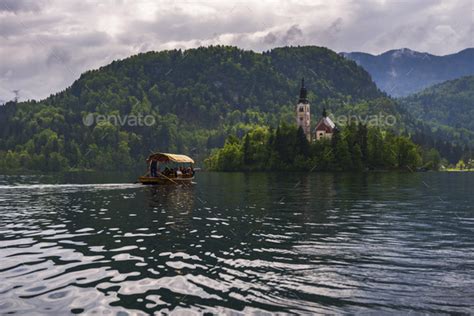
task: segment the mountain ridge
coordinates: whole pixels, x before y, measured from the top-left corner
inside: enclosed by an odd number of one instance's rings
[[[474,74],[474,48],[467,48],[455,53],[439,56],[423,52],[419,52],[406,48],[387,51],[377,55],[362,52],[340,53],[343,56],[354,61],[368,71],[379,88],[394,97],[402,97],[419,91],[432,85],[464,76]]]

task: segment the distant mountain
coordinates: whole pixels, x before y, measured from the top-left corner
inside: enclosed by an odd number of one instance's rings
[[[458,78],[469,75],[474,75],[474,48],[468,48],[457,53],[443,56],[437,56],[426,53],[417,52],[406,48],[391,50],[376,56],[361,52],[341,53],[341,55],[354,61],[368,71],[379,88],[394,97],[406,96],[419,91],[430,86],[444,81]]]
[[[402,110],[407,112],[414,118],[425,123],[439,134],[450,134],[453,139],[458,139],[465,143],[469,143],[474,147],[474,76],[466,76],[461,78],[444,82],[425,89],[420,92],[398,100]]]

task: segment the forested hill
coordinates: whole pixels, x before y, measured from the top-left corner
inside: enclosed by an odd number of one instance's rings
[[[312,102],[317,103],[331,99],[350,101],[355,100],[371,99],[382,96],[371,79],[369,74],[352,62],[345,60],[328,49],[316,47],[302,47],[280,48],[261,54],[232,47],[217,46],[183,51],[179,50],[147,53],[134,56],[124,60],[115,62],[98,70],[87,72],[65,92],[44,102],[48,104],[71,107],[89,112],[119,110],[121,114],[128,114],[136,100],[141,101],[148,99],[152,109],[162,114],[172,113],[192,124],[204,127],[216,127],[221,121],[223,116],[234,110],[245,111],[252,108],[264,112],[279,112],[282,106],[295,103],[299,90],[300,81],[303,76],[311,92]]]
[[[0,169],[26,169],[57,170],[70,168],[121,169],[141,164],[150,151],[158,150],[191,154],[199,160],[208,155],[211,149],[222,146],[226,137],[231,134],[241,136],[255,125],[275,126],[281,121],[294,122],[294,106],[297,100],[301,78],[304,77],[314,117],[318,117],[324,105],[332,113],[346,113],[351,109],[363,113],[394,113],[394,104],[379,91],[368,73],[356,64],[325,48],[311,46],[278,48],[262,53],[242,50],[234,47],[217,46],[183,51],[175,50],[140,54],[85,73],[69,88],[44,100],[17,103],[10,102],[0,108]],[[152,115],[155,123],[151,126],[136,126],[136,122],[97,122],[98,114],[118,117],[123,120],[135,116]]]
[[[435,85],[415,94],[398,100],[403,109],[414,117],[424,122],[434,130],[438,138],[447,138],[447,135],[451,135],[451,138],[459,140],[460,143],[468,143],[474,147],[474,122],[472,119],[474,116],[474,76],[467,76],[454,80],[448,81]]]
[[[435,84],[469,75],[474,75],[474,48],[468,48],[453,54],[442,56],[438,56],[427,53],[419,52],[404,48],[403,49],[391,50],[379,55],[373,55],[359,52],[345,53],[340,53],[345,57],[355,61],[370,73],[377,85],[384,91],[393,96],[397,97],[404,96],[421,91],[423,89]]]

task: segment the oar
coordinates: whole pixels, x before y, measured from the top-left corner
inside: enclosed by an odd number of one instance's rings
[[[179,184],[173,180],[162,173],[160,173],[160,175],[166,178],[176,184]]]
[[[176,184],[179,184],[173,180],[172,179],[168,177],[163,174],[160,173],[160,175],[164,177],[172,182]],[[132,184],[136,184],[141,183],[140,181],[136,181]]]

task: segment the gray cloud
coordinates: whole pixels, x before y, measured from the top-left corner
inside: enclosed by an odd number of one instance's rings
[[[41,6],[44,2],[40,0],[2,0],[0,3],[0,12],[4,11],[7,12],[19,13],[20,12],[33,12],[41,10]]]
[[[49,67],[50,66],[54,63],[66,64],[70,62],[71,60],[71,54],[65,49],[58,47],[53,47],[50,51],[46,59],[46,63]]]
[[[269,32],[260,39],[265,47],[267,45],[273,47],[278,46],[297,45],[304,39],[303,32],[298,25],[291,25],[288,29],[284,29],[280,31],[275,31]]]
[[[222,44],[260,51],[283,45],[312,45],[325,46],[336,51],[363,51],[371,53],[380,53],[390,49],[405,47],[435,54],[447,54],[473,46],[472,5],[470,0],[440,0],[386,1],[372,0],[350,1],[301,0],[296,2],[278,1],[255,2],[251,1],[221,2],[210,0],[205,2],[132,0],[115,1],[111,0],[96,1],[26,0],[0,0],[0,101],[14,98],[12,90],[20,89],[20,99],[43,98],[70,85],[82,72],[140,52],[177,48],[189,48],[201,45]]]
[[[290,45],[295,43],[295,41],[297,41],[303,38],[303,33],[301,29],[300,29],[298,25],[293,25],[288,29],[282,39],[282,42],[286,45]]]
[[[271,32],[268,33],[268,34],[264,36],[263,40],[264,44],[272,45],[276,43],[278,39],[276,35]]]

